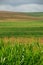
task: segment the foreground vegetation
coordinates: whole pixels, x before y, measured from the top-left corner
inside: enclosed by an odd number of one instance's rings
[[[27,43],[23,44],[25,43],[20,43],[16,42],[12,43],[9,41],[8,40],[7,44],[3,42],[2,38],[0,41],[0,65],[43,65],[43,46],[37,42],[38,43],[33,43],[31,44]]]

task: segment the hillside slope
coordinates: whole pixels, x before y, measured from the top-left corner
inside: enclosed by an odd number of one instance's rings
[[[38,12],[30,13],[26,12],[28,13],[24,12],[26,13],[20,12],[16,12],[4,11],[0,11],[0,20],[7,19],[22,19],[35,20],[43,20],[43,12],[39,12],[38,14]]]

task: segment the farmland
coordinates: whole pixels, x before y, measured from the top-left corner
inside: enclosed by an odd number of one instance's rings
[[[12,44],[12,42],[8,41],[8,43],[7,44],[3,42],[2,38],[0,41],[0,46],[1,44],[0,49],[0,65],[43,65],[43,46],[37,42],[38,43],[31,43],[33,44],[25,43],[27,44],[15,42]]]
[[[19,21],[7,22],[8,21],[4,22],[0,22],[0,37],[5,37],[3,36],[7,37],[5,36],[10,37],[12,36],[17,37],[25,37],[25,36],[27,37],[34,36],[32,37],[36,36],[36,37],[40,36],[38,37],[43,36],[43,20],[39,20],[41,21],[37,20],[27,21],[24,20],[24,21],[17,20]]]
[[[0,65],[43,65],[43,12],[35,13],[18,13],[14,12],[16,13],[12,12],[0,12]]]

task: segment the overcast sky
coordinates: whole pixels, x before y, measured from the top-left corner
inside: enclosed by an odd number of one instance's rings
[[[6,11],[10,11],[23,12],[43,12],[43,0],[0,0],[0,10],[4,11],[2,10]]]

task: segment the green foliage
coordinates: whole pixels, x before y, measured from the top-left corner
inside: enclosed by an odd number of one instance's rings
[[[30,21],[26,20],[27,21],[23,20],[25,21],[18,20],[20,21],[10,22],[5,21],[7,22],[0,22],[0,37],[13,37],[11,36],[18,37],[26,37],[24,36],[29,37],[34,36],[38,37],[39,35],[39,37],[42,36],[43,36],[43,20],[39,21],[41,20],[34,20]]]
[[[10,43],[12,42],[8,42],[8,43],[6,46],[5,43],[2,43],[4,41],[1,41],[2,44],[0,46],[1,47],[0,50],[0,65],[43,65],[43,53],[42,46],[39,45],[39,43],[29,44],[25,43],[27,44],[19,43],[19,45],[16,41],[12,46],[12,44],[8,44]],[[35,48],[37,49],[34,49]]]
[[[37,36],[35,37],[42,36],[43,36],[43,27],[21,27],[23,28],[17,27],[19,28],[15,27],[10,27],[12,28],[9,27],[5,28],[7,27],[2,28],[4,27],[0,28],[0,37],[7,37],[5,36],[12,37],[10,36],[21,37],[25,36],[30,37],[28,36],[32,37],[30,36]]]
[[[43,16],[43,12],[28,12],[30,13],[26,12],[25,14],[29,16],[38,17],[42,17]]]

